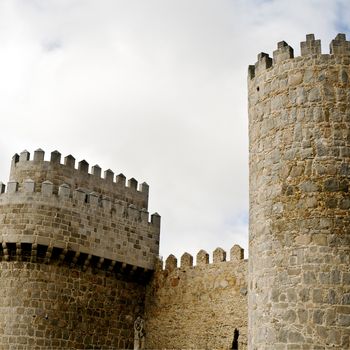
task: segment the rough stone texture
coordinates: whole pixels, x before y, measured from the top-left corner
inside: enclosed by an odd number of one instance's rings
[[[107,169],[102,180],[100,167],[96,165],[90,169],[86,161],[79,162],[76,170],[74,156],[67,156],[62,165],[60,152],[52,152],[50,161],[45,161],[44,151],[37,149],[32,160],[27,150],[13,157],[9,184],[0,186],[0,349],[133,348],[133,323],[138,315],[146,318],[146,347],[156,349],[230,349],[236,327],[240,331],[239,350],[245,349],[248,341],[250,350],[350,349],[350,209],[350,44],[341,33],[330,44],[330,55],[321,55],[321,42],[310,33],[301,45],[301,57],[294,58],[294,49],[281,40],[271,59],[267,53],[258,54],[258,63],[249,67],[250,207],[249,282],[247,287],[247,261],[243,259],[243,249],[236,245],[230,251],[230,261],[226,261],[226,251],[215,249],[211,265],[208,253],[202,250],[196,256],[197,266],[193,266],[193,257],[186,252],[181,258],[178,269],[176,256],[168,256],[164,271],[159,266],[150,281],[159,248],[160,215],[154,214],[148,219],[148,185],[144,182],[139,188],[136,179],[127,180],[122,174],[115,177],[113,171]],[[247,336],[247,289],[249,293],[249,336]]]
[[[159,248],[160,218],[158,214],[153,214],[149,223],[147,208],[141,208],[120,199],[114,199],[119,197],[119,192],[114,192],[114,187],[104,188],[96,186],[106,180],[95,179],[95,185],[92,180],[94,176],[87,173],[86,162],[80,165],[80,170],[72,170],[72,178],[62,178],[62,174],[67,167],[55,162],[29,161],[29,152],[21,152],[18,162],[13,163],[11,174],[12,179],[7,186],[7,193],[0,193],[0,230],[2,241],[8,243],[22,242],[53,246],[128,264],[153,270],[155,258],[158,256]],[[85,175],[81,174],[82,169],[86,169],[86,174],[90,180],[91,189],[75,187],[84,183]],[[33,178],[38,180],[45,175],[49,175],[50,181],[35,182]],[[144,193],[138,193],[134,187],[135,204]],[[35,159],[42,159],[42,150],[39,158],[36,154]],[[148,202],[148,186],[147,195],[144,201]],[[129,202],[133,202],[133,197],[129,197]],[[59,184],[58,179],[66,182]],[[128,196],[130,191],[124,188]],[[23,176],[31,177],[24,180]],[[56,158],[58,152],[53,152]],[[92,190],[102,190],[98,193]],[[106,192],[108,188],[112,192]]]
[[[67,266],[47,265],[40,263],[21,262],[15,261],[7,262],[1,261],[0,266],[0,346],[1,350],[19,350],[36,349],[40,350],[55,349],[99,349],[103,348],[124,349],[133,349],[134,336],[133,331],[133,323],[138,314],[143,311],[145,287],[137,283],[118,280],[113,276],[107,276],[102,273],[92,273],[89,269],[85,272]]]
[[[250,194],[249,290],[249,349],[350,349],[350,325],[350,212],[349,208],[350,148],[350,61],[349,42],[345,42],[345,35],[338,35],[331,45],[332,55],[320,55],[320,42],[310,34],[302,45],[302,57],[286,56],[286,43],[274,53],[274,62],[272,66],[268,57],[260,54],[257,64],[249,69]]]
[[[52,188],[48,193],[46,188],[45,192],[28,193],[23,191],[19,191],[12,193],[5,193],[0,195],[0,229],[2,240],[10,243],[20,242],[41,244],[47,246],[53,246],[93,255],[153,270],[154,260],[158,254],[159,240],[159,226],[148,222],[148,215],[142,220],[140,211],[123,203],[107,201],[95,202],[90,201],[90,196],[83,192],[75,191],[72,197],[52,194]]]
[[[215,263],[208,264],[202,261],[197,262],[197,266],[190,266],[190,264],[182,264],[180,268],[174,267],[174,256],[166,260],[172,262],[169,269],[162,270],[161,266],[156,271],[151,283],[147,288],[145,313],[146,323],[146,348],[151,349],[227,349],[231,347],[235,328],[239,329],[239,350],[246,349],[247,335],[247,260],[221,261],[217,259]],[[223,256],[226,253],[221,249],[216,249],[215,257],[219,251]],[[204,256],[206,261],[206,252],[201,251],[199,255]],[[184,253],[186,259],[191,260],[188,253]]]
[[[61,164],[61,154],[56,151],[52,152],[50,161],[44,161],[44,153],[40,148],[34,152],[33,160],[30,160],[30,152],[24,151],[18,156],[17,154],[13,157],[10,174],[10,180],[22,183],[28,179],[40,184],[45,181],[50,181],[57,187],[65,183],[69,185],[72,190],[79,188],[87,189],[108,197],[114,200],[121,200],[126,203],[136,205],[138,209],[148,208],[148,200],[149,188],[146,183],[142,183],[138,192],[137,188],[138,182],[134,179],[128,180],[128,186],[126,186],[126,180],[123,174],[118,175],[114,180],[114,173],[109,169],[104,172],[104,178],[101,178],[101,169],[98,165],[92,166],[92,174],[88,173],[89,164],[84,160],[78,163],[78,169],[75,168],[75,158],[70,155],[65,158],[64,164]]]
[[[105,179],[100,178],[101,169],[96,165],[93,169],[93,174],[88,174],[88,162],[82,161],[74,170],[74,157],[66,157],[66,165],[60,164],[60,152],[52,152],[50,162],[44,161],[44,151],[36,150],[32,161],[28,151],[14,156],[11,169],[11,180],[6,188],[1,184],[0,203],[0,349],[107,349],[132,349],[134,340],[134,319],[144,313],[145,288],[150,278],[159,251],[160,215],[152,214],[150,223],[147,210],[148,194],[148,184],[143,184],[137,192],[137,181],[131,178],[126,188],[124,175],[117,176],[117,182],[113,182],[113,171],[105,171]]]

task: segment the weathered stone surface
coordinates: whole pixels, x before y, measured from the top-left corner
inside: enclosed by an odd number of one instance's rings
[[[116,181],[113,181],[113,172],[108,169],[105,173],[106,178],[101,178],[101,169],[97,166],[92,167],[92,174],[88,173],[89,164],[84,160],[78,163],[78,169],[75,168],[75,158],[70,155],[65,158],[65,164],[60,164],[61,154],[56,151],[52,152],[50,161],[44,161],[44,151],[40,150],[40,158],[37,150],[34,154],[34,159],[30,161],[30,153],[24,150],[19,157],[14,157],[11,168],[10,175],[11,180],[21,183],[25,180],[30,178],[36,183],[41,183],[46,180],[52,182],[55,187],[59,186],[64,183],[69,185],[73,189],[79,188],[84,188],[101,194],[110,197],[114,200],[121,200],[135,205],[140,209],[148,207],[148,186],[142,186],[142,191],[136,190],[137,182],[135,179],[129,179],[130,186],[125,186],[125,176],[121,174],[117,176]]]
[[[134,339],[133,328],[133,322],[139,312],[143,312],[143,305],[145,293],[145,287],[140,284],[118,280],[113,276],[107,276],[103,273],[83,272],[77,269],[67,267],[25,262],[2,262],[0,264],[0,348],[6,350],[29,349],[45,350],[50,349],[87,349],[96,348],[97,344],[101,348],[128,349],[132,348]]]
[[[350,219],[349,202],[350,156],[348,151],[350,144],[350,69],[349,42],[345,40],[345,35],[341,34],[331,44],[332,55],[320,55],[320,42],[309,34],[301,46],[302,57],[281,61],[275,60],[271,67],[251,72],[249,79],[250,184],[249,307],[249,331],[250,349],[344,349],[349,347],[349,318],[348,309],[339,307],[342,301],[347,305],[350,291]],[[271,86],[269,90],[257,88],[266,85]]]
[[[12,182],[8,185],[8,193],[0,194],[0,212],[4,220],[0,220],[0,236],[9,243],[9,232],[20,240],[24,237],[32,237],[32,243],[36,240],[40,241],[44,239],[51,245],[70,245],[72,249],[141,267],[153,269],[155,259],[159,251],[160,218],[156,223],[149,223],[147,214],[142,221],[140,210],[125,203],[105,199],[99,202],[100,194],[84,190],[79,188],[73,191],[66,183],[56,187],[49,181],[45,181],[41,184],[35,184],[31,181],[26,180],[22,183]],[[36,187],[37,191],[33,192]]]
[[[134,338],[141,349],[145,340],[148,348],[159,349],[227,349],[233,347],[233,335],[239,331],[239,350],[245,349],[248,337],[251,350],[350,349],[350,343],[350,92],[350,42],[340,33],[330,44],[330,55],[321,55],[321,42],[310,33],[301,45],[301,57],[294,58],[293,48],[282,40],[271,58],[265,53],[259,54],[257,64],[249,66],[250,205],[250,232],[249,283],[247,283],[247,261],[243,260],[243,249],[235,245],[230,252],[230,261],[226,261],[226,252],[219,248],[214,251],[211,265],[208,254],[202,250],[196,256],[197,265],[193,267],[193,257],[187,253],[182,256],[179,268],[175,256],[168,257],[164,271],[156,261],[159,245],[160,217],[156,212],[148,221],[148,185],[131,178],[127,183],[123,173],[114,178],[114,171],[107,170],[101,179],[101,168],[95,165],[89,174],[89,164],[85,161],[78,162],[77,170],[74,156],[68,155],[62,165],[60,152],[52,151],[50,161],[44,161],[44,151],[38,149],[31,160],[28,150],[13,156],[9,185],[0,184],[0,348],[5,350],[81,348],[132,348]],[[247,333],[247,291],[249,296],[249,337]],[[134,327],[134,320],[147,319],[143,327]],[[154,267],[159,266],[150,282],[149,277]]]
[[[148,187],[145,183],[139,191],[135,188],[136,180],[132,180],[132,187],[128,188],[123,184],[113,182],[113,178],[101,179],[99,173],[89,174],[87,161],[79,162],[79,169],[74,169],[75,160],[72,156],[66,157],[66,165],[60,164],[60,153],[52,152],[50,162],[44,161],[44,152],[40,149],[34,153],[34,159],[30,161],[30,154],[26,151],[13,158],[10,177],[15,180],[9,182],[6,193],[1,185],[0,201],[0,348],[6,350],[45,349],[94,349],[98,348],[129,349],[133,347],[134,337],[133,323],[137,316],[144,314],[145,287],[154,268],[159,249],[160,215],[152,214],[150,222],[147,213]]]
[[[247,302],[246,298],[247,280],[247,261],[242,258],[228,261],[217,261],[211,264],[198,264],[194,266],[184,265],[171,271],[159,269],[147,289],[145,313],[146,317],[146,349],[228,349],[232,344],[235,328],[239,329],[239,349],[246,350],[247,338]],[[222,257],[222,249],[214,251]],[[241,247],[235,246],[237,251],[242,251]]]

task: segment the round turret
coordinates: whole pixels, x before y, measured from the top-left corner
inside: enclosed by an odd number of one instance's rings
[[[350,204],[349,188],[350,168],[350,43],[341,33],[330,44],[330,54],[321,54],[321,44],[311,33],[301,45],[301,56],[294,58],[292,49],[286,42],[280,42],[271,59],[266,53],[259,54],[257,63],[249,68],[248,84],[249,88],[250,187],[249,289],[249,327],[250,349],[302,349],[349,348],[350,306]]]
[[[40,149],[34,152],[33,160],[27,151],[13,157],[9,182],[6,186],[0,182],[0,349],[49,349],[132,348],[134,339],[133,321],[144,311],[145,289],[155,265],[159,250],[160,216],[156,213],[150,217],[147,210],[148,186],[145,182],[137,190],[137,181],[131,178],[125,186],[125,176],[121,174],[114,179],[114,172],[106,170],[102,179],[100,166],[94,166],[89,174],[89,164],[85,161],[79,162],[76,170],[73,156],[66,157],[64,165],[60,163],[60,152],[52,152],[50,161],[44,161],[44,152]]]

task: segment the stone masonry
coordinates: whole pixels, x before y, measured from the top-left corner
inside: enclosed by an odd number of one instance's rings
[[[294,58],[292,48],[285,42],[280,42],[271,59],[266,53],[259,54],[257,63],[249,68],[249,79],[250,197],[249,281],[249,329],[249,349],[350,349],[350,201],[349,190],[350,168],[350,43],[343,34],[339,34],[330,44],[330,54],[321,54],[321,42],[309,34],[301,44],[301,56]]]
[[[102,180],[99,166],[92,167],[92,174],[88,173],[88,163],[82,160],[75,169],[73,156],[65,157],[65,164],[60,163],[60,154],[56,151],[51,153],[50,161],[44,161],[44,151],[36,150],[32,159],[27,151],[14,156],[11,168],[10,179],[5,192],[5,185],[0,184],[0,232],[1,236],[0,257],[0,349],[60,349],[64,348],[91,349],[105,347],[133,349],[133,322],[137,316],[144,313],[145,289],[158,256],[159,244],[160,218],[158,214],[153,214],[149,223],[147,210],[148,196],[148,185],[144,183],[137,190],[137,180],[131,179],[125,187],[125,177],[121,174],[114,179],[113,171],[107,170]]]
[[[101,178],[101,168],[96,165],[89,170],[89,164],[84,160],[75,165],[75,159],[69,154],[61,164],[61,154],[55,150],[46,161],[44,151],[37,149],[32,158],[27,150],[13,157],[8,185],[0,184],[0,350],[48,349],[132,349],[134,345],[134,321],[142,323],[137,346],[152,349],[216,349],[283,350],[350,349],[350,42],[340,33],[330,44],[330,54],[321,54],[321,43],[311,33],[301,45],[301,57],[294,57],[293,49],[284,41],[280,42],[271,59],[267,53],[259,53],[257,63],[249,68],[248,84],[249,92],[250,186],[249,261],[244,259],[243,249],[236,245],[231,249],[229,262],[224,250],[217,247],[209,264],[209,254],[202,250],[197,254],[195,267],[191,254],[183,253],[179,268],[175,256],[170,255],[163,266],[159,258],[160,216],[156,213],[149,218],[148,209],[149,186],[132,178],[127,183],[124,174],[116,175],[108,169]]]
[[[93,255],[106,260],[122,262],[137,267],[152,269],[154,265],[154,260],[159,251],[159,236],[160,218],[158,214],[152,215],[150,224],[148,220],[148,185],[144,182],[140,187],[140,191],[137,190],[137,180],[131,179],[125,187],[125,177],[121,174],[116,177],[117,182],[113,182],[114,174],[110,169],[106,171],[102,180],[99,166],[92,167],[93,174],[88,173],[89,164],[85,161],[79,162],[78,169],[74,169],[74,159],[71,155],[65,158],[65,164],[60,164],[60,154],[56,151],[51,153],[50,161],[44,161],[44,152],[38,149],[34,154],[33,160],[29,160],[29,154],[26,150],[19,155],[14,156],[7,191],[0,196],[2,221],[0,226],[3,239],[7,244],[17,242],[43,245],[51,248],[59,248],[87,255]]]
[[[16,261],[12,257],[10,261],[1,261],[0,266],[0,350],[59,349],[133,349],[133,321],[143,310],[145,291],[144,283],[117,278],[112,274],[107,274],[102,270],[94,271],[90,268],[85,271],[78,267],[73,267],[68,264],[59,264],[53,260],[50,264],[38,262]]]
[[[218,247],[213,253],[213,262],[209,264],[209,254],[202,249],[196,256],[196,266],[193,266],[193,258],[189,253],[184,253],[181,258],[180,267],[177,267],[177,259],[172,254],[167,258],[164,270],[160,267],[156,270],[155,275],[147,289],[145,310],[146,326],[146,345],[148,349],[229,349],[232,344],[235,329],[239,330],[239,350],[247,349],[247,260],[243,260],[243,249],[236,244],[230,251],[230,260],[226,262],[226,252]]]

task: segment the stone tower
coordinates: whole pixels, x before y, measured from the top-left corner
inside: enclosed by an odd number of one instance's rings
[[[279,43],[272,59],[265,53],[259,54],[257,63],[249,68],[248,86],[249,90],[250,188],[249,288],[249,349],[349,349],[350,325],[350,209],[349,183],[350,175],[350,43],[343,34],[338,34],[330,45],[330,54],[321,54],[321,44],[311,33],[301,45],[301,57],[294,57],[292,48],[284,41]]]
[[[32,159],[27,151],[13,157],[9,185],[0,184],[0,306],[0,349],[53,349],[76,348],[84,349],[111,348],[133,348],[134,334],[134,320],[144,312],[145,289],[159,251],[160,216],[154,213],[149,223],[147,210],[148,202],[148,186],[145,182],[138,188],[136,179],[131,179],[125,185],[125,176],[121,174],[115,177],[111,170],[105,171],[102,179],[100,166],[94,166],[89,174],[89,163],[81,161],[76,169],[74,156],[67,156],[62,165],[60,152],[52,152],[49,162],[44,160],[44,151],[36,150]]]

